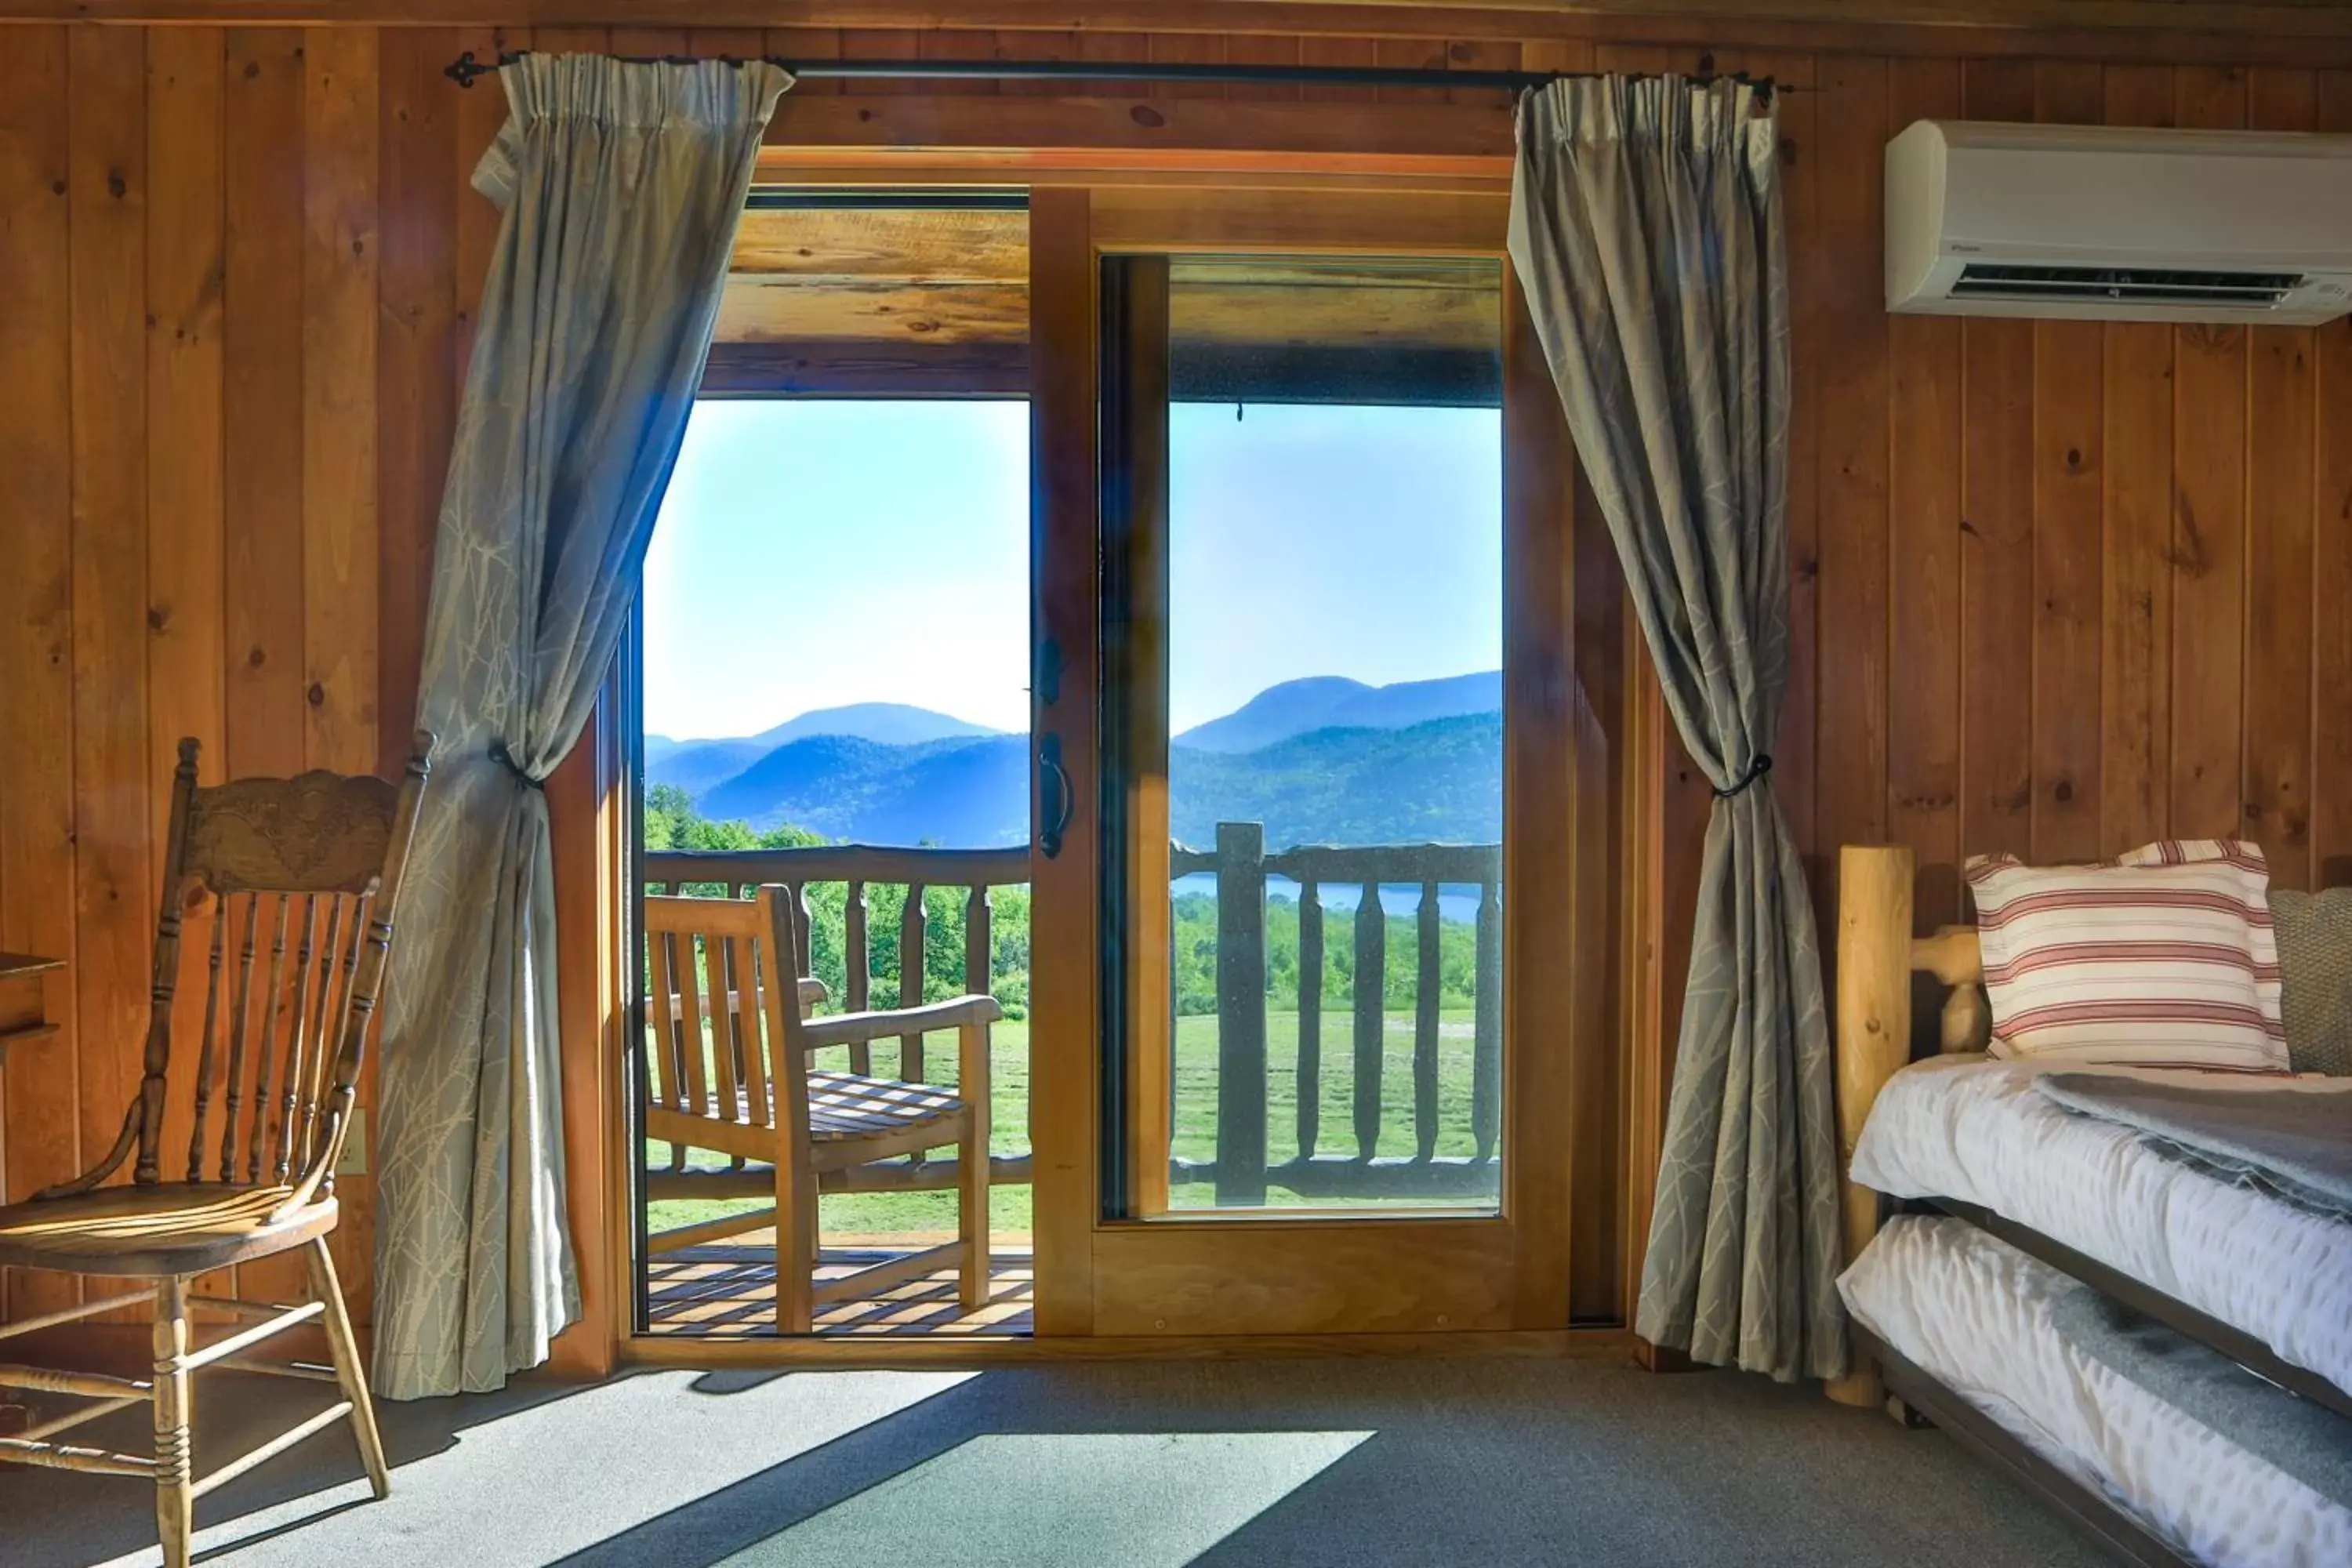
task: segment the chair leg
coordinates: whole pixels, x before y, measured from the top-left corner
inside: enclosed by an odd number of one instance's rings
[[[336,1374],[344,1399],[352,1405],[349,1420],[375,1498],[383,1500],[390,1492],[388,1469],[367,1382],[331,1256],[324,1238],[317,1238],[305,1248],[304,1257],[311,1292],[326,1307],[322,1319]]]
[[[960,1301],[966,1311],[977,1310],[987,1303],[990,1287],[990,1160],[992,1090],[989,1028],[985,1023],[967,1024],[959,1030],[959,1094],[965,1105],[965,1122],[959,1152],[960,1236],[964,1247],[960,1282]]]
[[[790,1159],[778,1159],[775,1169],[776,1196],[776,1295],[778,1332],[791,1336],[812,1332],[814,1313],[814,1276],[818,1259],[817,1175],[806,1168],[795,1170]]]
[[[190,1426],[191,1375],[184,1365],[189,1348],[186,1279],[174,1277],[159,1281],[152,1331],[153,1374],[152,1396],[155,1453],[156,1513],[164,1568],[188,1568],[193,1535],[193,1467]]]
[[[978,1111],[959,1151],[960,1229],[963,1248],[960,1282],[960,1302],[966,1311],[977,1310],[988,1302],[990,1288],[990,1171],[986,1114]]]

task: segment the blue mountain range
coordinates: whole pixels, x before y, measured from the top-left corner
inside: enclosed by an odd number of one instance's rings
[[[1263,821],[1270,848],[1302,843],[1495,842],[1501,837],[1501,727],[1499,672],[1376,687],[1334,676],[1286,682],[1260,693],[1237,710],[1175,736],[1171,750],[1171,831],[1181,841],[1206,846],[1219,820]],[[704,816],[764,828],[789,823],[832,837],[866,843],[986,847],[1023,843],[1029,836],[1029,740],[903,704],[866,704],[805,714],[759,736],[685,742],[646,737],[646,780],[683,787]]]

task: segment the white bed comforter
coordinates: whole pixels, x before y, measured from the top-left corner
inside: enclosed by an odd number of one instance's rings
[[[1857,1147],[1851,1174],[1864,1186],[1902,1198],[1948,1197],[1980,1205],[2112,1267],[2260,1339],[2284,1359],[2352,1391],[2352,1226],[2293,1206],[2265,1193],[2223,1181],[2166,1156],[2122,1127],[2063,1111],[2032,1089],[2034,1074],[2058,1068],[1966,1055],[1918,1062],[1894,1075],[1879,1094]],[[2352,1079],[2303,1079],[2251,1086],[2240,1079],[2199,1074],[2200,1081],[2255,1091],[2352,1092]]]
[[[2104,1494],[2201,1562],[2221,1568],[2341,1568],[2352,1560],[2352,1512],[2186,1415],[2060,1336],[2051,1312],[2065,1276],[1972,1226],[1956,1219],[1906,1216],[1891,1221],[1839,1281],[1849,1311],[1883,1341],[2077,1480]]]

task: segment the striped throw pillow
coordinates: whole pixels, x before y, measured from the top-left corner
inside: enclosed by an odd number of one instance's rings
[[[2008,855],[1973,857],[1966,868],[1976,903],[1996,1056],[2264,1073],[2288,1072],[2279,969],[2263,854],[2255,844],[2220,840],[2169,840],[2146,846],[2105,865],[2031,868]]]

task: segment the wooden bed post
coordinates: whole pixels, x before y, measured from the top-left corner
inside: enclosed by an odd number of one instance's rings
[[[1847,1174],[1864,1122],[1881,1087],[1910,1059],[1911,984],[1914,908],[1914,853],[1908,847],[1846,845],[1841,850],[1834,1047],[1845,1258],[1850,1264],[1879,1229],[1878,1194],[1854,1184]],[[1860,1406],[1883,1405],[1885,1391],[1875,1366],[1858,1364],[1847,1377],[1826,1384],[1826,1393],[1836,1402]]]

